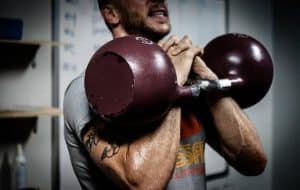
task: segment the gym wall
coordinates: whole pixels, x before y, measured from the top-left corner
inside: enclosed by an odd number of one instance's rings
[[[274,93],[273,106],[274,110],[273,131],[273,156],[272,189],[277,190],[285,189],[294,190],[299,189],[300,183],[300,173],[299,175],[300,165],[299,161],[300,155],[300,148],[299,150],[300,140],[299,136],[300,132],[299,123],[300,123],[299,110],[299,102],[300,92],[299,88],[300,74],[299,54],[300,44],[300,29],[299,25],[300,21],[300,8],[296,5],[296,1],[288,0],[284,2],[277,0],[273,0],[274,14],[274,33],[273,37],[274,51],[274,57],[276,64],[274,87]]]
[[[12,68],[8,69],[2,68],[3,62],[0,62],[0,108],[10,108],[16,106],[51,106],[51,58],[51,47],[47,45],[41,45],[32,63],[24,68]],[[0,5],[0,17],[17,18],[23,20],[23,40],[44,41],[51,41],[51,0],[1,0]],[[28,186],[35,187],[46,190],[51,188],[51,118],[42,116],[37,119],[37,132],[32,134],[24,146],[27,162],[26,166],[28,171],[27,176]],[[2,162],[4,152],[9,152],[9,160],[12,165],[15,158],[16,144],[0,144],[0,164]],[[1,128],[10,126],[0,126]],[[6,64],[13,64],[11,63],[5,63]],[[13,52],[11,55],[14,56]]]

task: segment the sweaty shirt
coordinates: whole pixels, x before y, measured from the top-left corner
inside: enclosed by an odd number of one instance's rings
[[[83,73],[72,81],[66,90],[64,98],[64,106],[63,110],[64,114],[64,121],[65,125],[64,132],[65,139],[68,149],[73,169],[82,188],[90,190],[99,189],[109,190],[112,189],[119,189],[97,167],[90,158],[89,154],[84,145],[82,137],[82,132],[87,123],[91,121],[94,115],[89,107],[84,88],[84,73]],[[181,132],[181,139],[174,172],[172,177],[167,187],[168,190],[206,190],[205,176],[204,153],[205,135],[203,125],[198,120],[195,115],[188,111],[182,111]]]

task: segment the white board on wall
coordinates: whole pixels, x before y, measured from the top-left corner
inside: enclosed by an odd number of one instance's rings
[[[112,39],[99,12],[96,0],[65,0],[59,2],[59,37],[61,41],[70,43],[60,48],[59,55],[59,59],[60,71],[59,75],[60,81],[60,103],[62,108],[63,96],[64,92],[69,82],[84,70],[90,58],[97,48]],[[188,35],[192,38],[194,44],[204,45],[213,38],[221,34],[225,33],[225,0],[169,0],[168,4],[170,12],[172,25],[172,30],[171,34],[175,34],[179,36]],[[68,154],[63,136],[63,123],[61,120],[60,125],[60,155],[61,189],[80,189],[79,185],[72,170]],[[206,161],[206,170],[208,175],[223,172],[226,168],[226,162],[211,149],[207,146],[205,155]]]
[[[60,107],[62,108],[64,92],[71,80],[84,71],[91,56],[100,46],[111,39],[111,36],[106,27],[100,14],[96,0],[64,0],[59,2],[59,40],[68,43],[59,49],[59,77]],[[63,134],[63,118],[61,118],[60,125],[60,159],[61,189],[81,189],[72,169],[68,153]]]

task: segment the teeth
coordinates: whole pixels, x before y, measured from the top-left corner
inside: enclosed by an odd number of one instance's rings
[[[162,12],[157,12],[152,15],[159,16],[164,16],[164,13]]]
[[[153,11],[152,16],[165,16],[164,12],[160,11],[156,12],[154,12]]]

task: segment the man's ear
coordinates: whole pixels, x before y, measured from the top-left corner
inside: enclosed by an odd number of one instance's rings
[[[101,13],[107,24],[111,25],[109,26],[112,27],[117,26],[120,22],[120,15],[118,11],[117,12],[116,8],[111,5],[106,5],[102,8]]]

